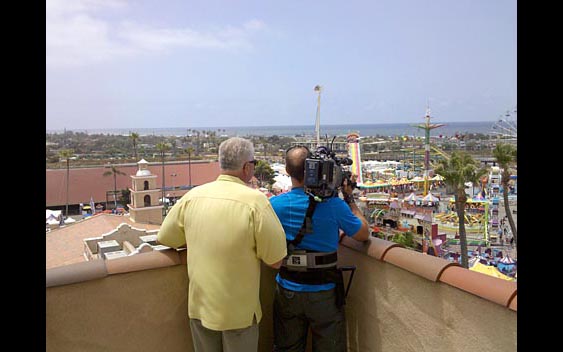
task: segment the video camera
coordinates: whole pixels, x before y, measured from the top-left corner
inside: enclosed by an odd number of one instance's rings
[[[352,173],[348,170],[348,166],[354,162],[348,157],[341,158],[336,156],[332,149],[326,146],[321,146],[305,160],[305,171],[304,188],[306,192],[311,193],[315,196],[322,198],[326,198],[338,196],[338,190],[343,184],[344,180],[355,189],[357,183],[351,180]]]

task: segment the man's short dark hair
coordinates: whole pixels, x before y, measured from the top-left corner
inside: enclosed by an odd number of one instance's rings
[[[310,152],[308,148],[304,146],[297,145],[289,148],[286,152],[285,163],[286,173],[287,171],[288,175],[296,179],[301,183],[304,179],[304,174],[305,160],[310,156]]]

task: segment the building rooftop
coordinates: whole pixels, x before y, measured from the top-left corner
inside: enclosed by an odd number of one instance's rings
[[[136,228],[147,230],[158,230],[160,225],[135,223],[128,216],[109,214],[97,214],[79,221],[70,226],[63,227],[55,229],[46,234],[46,267],[47,269],[85,261],[84,252],[84,239],[92,237],[97,237],[116,229],[120,224],[124,223]]]
[[[73,168],[71,164],[69,190],[69,204],[89,204],[91,197],[97,203],[106,201],[106,191],[114,191],[114,177],[102,175],[109,169],[104,166],[84,168]],[[180,161],[165,164],[165,187],[189,185],[191,168],[191,185],[200,185],[214,180],[218,177],[220,172],[219,163],[215,161],[192,161],[190,168],[187,161]],[[46,207],[66,205],[66,168],[59,169],[46,169]],[[127,175],[116,175],[117,189],[128,189],[132,186],[131,176],[136,174],[138,170],[138,164],[128,164],[124,165],[116,165],[118,169]],[[162,189],[162,163],[149,163],[147,167],[151,174],[157,176],[157,187]],[[177,175],[172,178],[172,174]]]

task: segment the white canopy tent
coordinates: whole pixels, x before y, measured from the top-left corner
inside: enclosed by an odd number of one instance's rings
[[[272,187],[275,189],[278,189],[282,191],[287,191],[292,188],[290,187],[292,186],[290,177],[284,174],[278,174],[278,175],[274,177],[275,182]]]
[[[46,221],[48,221],[51,219],[57,219],[61,216],[62,212],[61,210],[52,210],[46,209]]]

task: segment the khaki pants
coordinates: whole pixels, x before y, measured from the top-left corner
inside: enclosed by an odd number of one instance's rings
[[[254,317],[254,324],[246,328],[221,331],[210,330],[204,327],[199,319],[190,319],[190,325],[194,346],[195,352],[246,352],[257,351],[258,345],[259,328]]]

